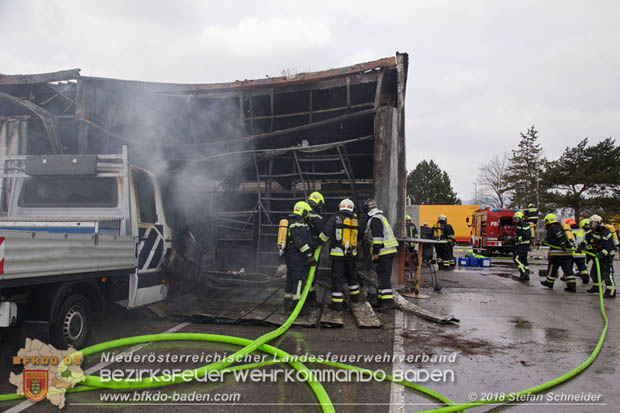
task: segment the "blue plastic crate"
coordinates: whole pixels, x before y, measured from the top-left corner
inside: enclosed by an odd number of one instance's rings
[[[489,258],[483,258],[481,259],[480,260],[480,266],[485,267],[491,267],[491,259]]]
[[[474,257],[468,257],[469,262],[469,266],[474,267],[480,266],[481,264],[481,259]]]
[[[469,261],[467,257],[458,257],[458,265],[461,266],[469,266]]]

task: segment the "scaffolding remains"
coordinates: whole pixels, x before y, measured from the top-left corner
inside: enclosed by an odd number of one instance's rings
[[[408,54],[398,53],[392,57],[335,69],[279,77],[212,84],[180,84],[145,82],[81,76],[79,69],[32,75],[0,75],[0,144],[14,154],[71,153],[111,153],[128,144],[131,162],[157,173],[165,188],[165,197],[175,204],[177,213],[166,218],[173,227],[191,230],[207,252],[205,261],[216,270],[244,269],[270,273],[280,263],[275,242],[278,221],[290,213],[292,204],[317,189],[326,196],[326,217],[336,212],[340,199],[350,197],[358,207],[368,197],[374,196],[391,221],[398,236],[403,236],[406,180],[404,125],[404,107],[408,62]]]

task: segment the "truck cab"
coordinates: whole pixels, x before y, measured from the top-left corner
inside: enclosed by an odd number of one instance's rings
[[[165,299],[168,290],[163,273],[163,266],[172,246],[172,230],[167,224],[160,186],[155,175],[147,170],[128,165],[126,146],[122,153],[110,155],[4,155],[1,164],[0,204],[4,213],[0,220],[1,259],[0,274],[0,327],[6,327],[19,321],[49,324],[49,339],[56,347],[83,346],[87,342],[93,311],[105,311],[106,303],[115,303],[130,309]]]

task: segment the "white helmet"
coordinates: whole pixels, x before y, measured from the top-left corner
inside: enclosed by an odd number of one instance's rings
[[[439,214],[438,220],[441,221],[447,221],[447,217],[443,214],[441,214],[440,216]]]
[[[589,219],[592,227],[592,224],[596,224],[593,226],[597,226],[601,224],[603,219],[602,218],[601,216],[594,214],[596,215],[592,215]]]
[[[342,200],[339,205],[339,211],[346,211],[352,213],[353,213],[354,207],[354,203],[350,199],[346,198]]]

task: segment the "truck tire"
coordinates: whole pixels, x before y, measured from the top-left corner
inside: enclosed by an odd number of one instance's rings
[[[74,294],[67,297],[61,305],[53,323],[50,334],[52,343],[56,348],[65,349],[70,346],[78,349],[85,346],[88,340],[91,330],[91,311],[89,301],[82,295],[78,294]]]

